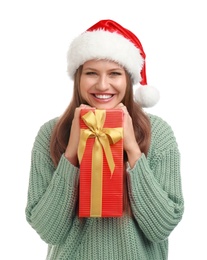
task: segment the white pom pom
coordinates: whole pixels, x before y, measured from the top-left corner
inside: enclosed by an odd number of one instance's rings
[[[151,107],[155,105],[159,100],[160,98],[159,91],[154,87],[146,85],[143,85],[136,89],[135,94],[135,101],[141,105],[143,107]]]

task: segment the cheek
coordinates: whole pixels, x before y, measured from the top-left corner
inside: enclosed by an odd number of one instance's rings
[[[95,83],[90,79],[85,77],[81,77],[80,82],[80,89],[86,91],[91,87],[89,86],[91,86]]]
[[[126,88],[127,90],[126,84],[121,84],[119,87],[119,92],[122,97],[124,97],[126,93]]]
[[[80,87],[80,94],[83,99],[86,99],[87,93],[85,89]]]
[[[81,96],[85,96],[86,92],[87,92],[88,86],[87,82],[84,80],[80,80],[80,90]]]

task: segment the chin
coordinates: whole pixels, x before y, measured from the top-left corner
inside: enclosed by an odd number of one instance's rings
[[[113,106],[108,106],[105,105],[101,106],[96,106],[96,109],[105,109],[105,110],[109,109],[113,109],[115,107]]]

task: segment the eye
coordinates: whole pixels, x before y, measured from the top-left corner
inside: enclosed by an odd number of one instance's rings
[[[122,73],[115,71],[111,72],[111,75],[114,76],[119,75],[117,76],[122,75]]]
[[[88,75],[96,75],[96,73],[92,71],[89,71],[84,74]]]

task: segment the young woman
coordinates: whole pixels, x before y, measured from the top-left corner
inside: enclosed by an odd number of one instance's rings
[[[48,245],[47,259],[54,260],[105,260],[166,260],[168,256],[168,238],[170,234],[180,221],[184,210],[180,173],[180,154],[174,134],[170,126],[158,116],[147,114],[142,107],[154,105],[158,101],[159,96],[155,89],[146,85],[145,56],[141,43],[134,34],[114,21],[110,20],[101,20],[71,42],[68,54],[68,73],[74,80],[74,87],[72,100],[63,115],[47,122],[40,128],[35,140],[32,153],[30,177],[26,210],[26,217],[28,222]],[[123,200],[124,209],[122,217],[102,217],[80,218],[77,213],[78,206],[79,178],[79,164],[77,154],[80,136],[80,112],[82,108],[108,109],[123,109],[123,137],[124,169]],[[137,82],[141,84],[134,96],[133,87]]]

